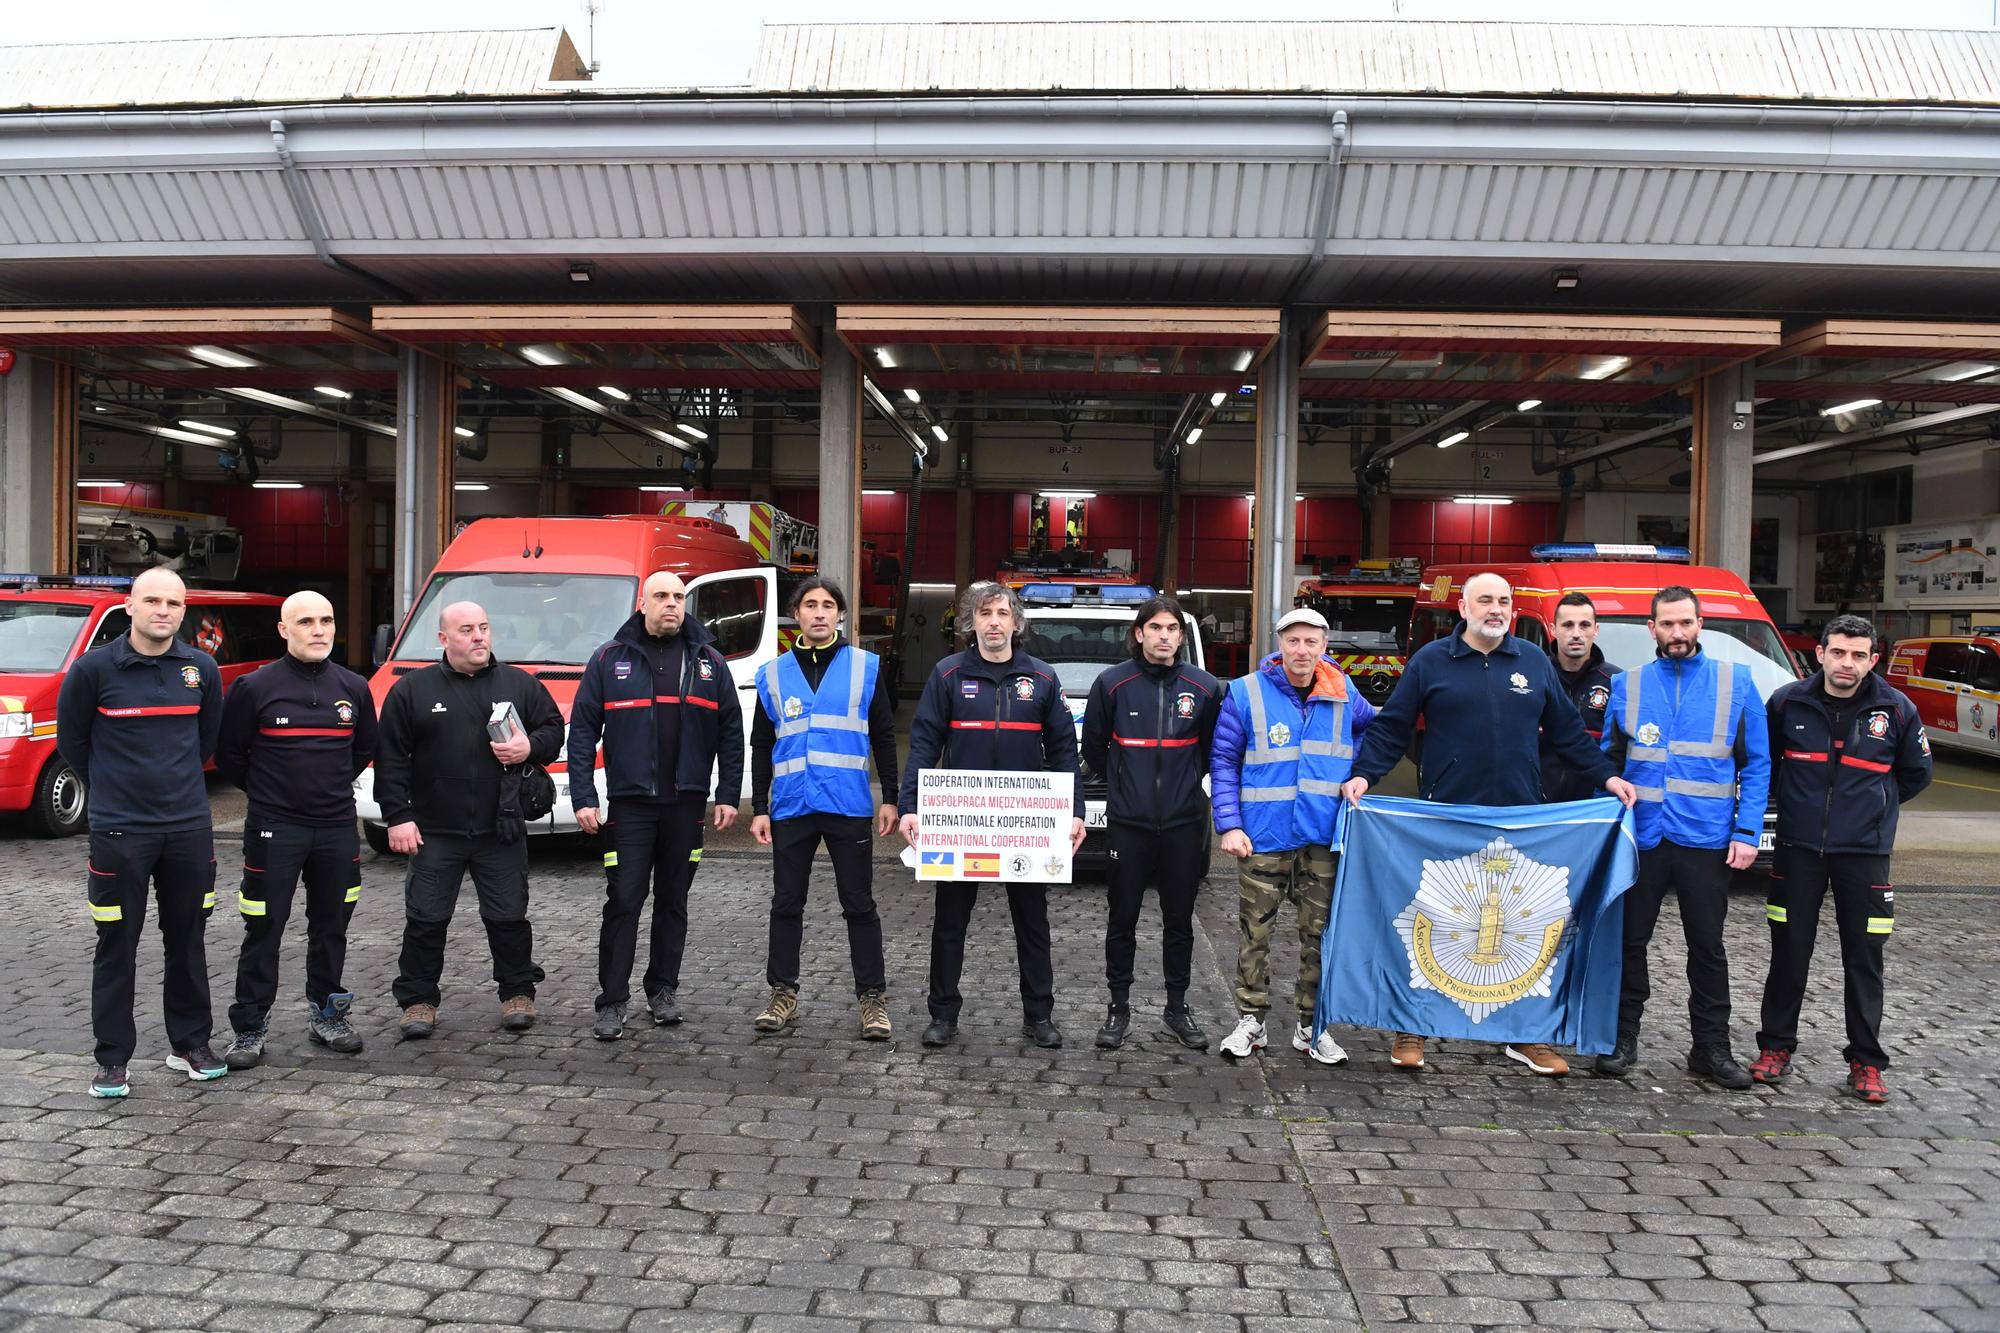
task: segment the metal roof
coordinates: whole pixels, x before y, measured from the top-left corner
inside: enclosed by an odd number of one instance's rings
[[[551,91],[550,83],[590,78],[566,32],[560,28],[308,36],[203,38],[168,41],[0,47],[0,107],[53,109],[154,106],[197,106],[534,95]]]
[[[778,92],[1074,92],[1322,93],[1620,98],[2000,105],[2000,31],[1412,21],[1316,21],[1308,22],[1038,22],[768,25],[751,79],[758,90]]]

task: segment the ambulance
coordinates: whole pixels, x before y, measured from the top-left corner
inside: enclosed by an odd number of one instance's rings
[[[1353,681],[1372,705],[1382,706],[1403,674],[1409,650],[1411,617],[1421,571],[1415,558],[1391,560],[1365,561],[1346,569],[1325,572],[1318,578],[1303,580],[1295,593],[1294,606],[1318,610],[1329,622],[1328,656]]]
[[[1655,643],[1648,625],[1653,595],[1667,585],[1689,586],[1699,597],[1703,619],[1701,649],[1722,661],[1745,664],[1761,697],[1766,698],[1779,686],[1799,678],[1794,659],[1764,607],[1741,579],[1725,569],[1690,564],[1687,548],[1636,544],[1557,543],[1534,546],[1527,562],[1436,565],[1423,571],[1412,621],[1410,650],[1459,630],[1457,605],[1465,580],[1483,572],[1507,578],[1514,595],[1514,635],[1547,653],[1554,639],[1556,610],[1562,596],[1578,590],[1590,596],[1600,626],[1596,644],[1612,668],[1629,671],[1654,659]],[[1774,846],[1775,815],[1767,812],[1759,850],[1767,855]]]
[[[595,518],[535,517],[475,519],[444,551],[391,644],[386,625],[370,690],[378,711],[396,679],[441,659],[436,624],[443,608],[457,601],[475,601],[488,612],[494,656],[534,674],[549,690],[567,721],[584,668],[595,648],[608,641],[639,605],[640,588],[649,574],[667,569],[687,580],[687,610],[714,634],[745,708],[744,773],[749,774],[748,742],[757,671],[778,657],[778,568],[767,564],[730,524],[689,516],[619,515]],[[355,784],[358,811],[371,848],[386,853],[388,844],[370,766]],[[558,793],[551,815],[529,826],[530,833],[575,832],[564,757],[547,766]]]
[[[1975,626],[1970,635],[1912,638],[1898,641],[1888,654],[1885,675],[1889,683],[1907,695],[1917,707],[1928,736],[1933,742],[2000,758],[2000,625]]]
[[[63,676],[79,655],[129,633],[130,621],[125,606],[131,578],[105,575],[46,576],[0,573],[0,811],[26,812],[31,830],[44,837],[66,836],[87,830],[85,787],[56,751],[56,704]],[[285,652],[277,629],[282,598],[267,594],[190,587],[179,638],[216,658],[224,687]]]

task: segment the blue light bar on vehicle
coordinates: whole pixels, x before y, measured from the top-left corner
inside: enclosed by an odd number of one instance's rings
[[[1530,553],[1531,559],[1548,562],[1575,560],[1600,560],[1637,561],[1688,564],[1692,557],[1687,547],[1644,544],[1579,543],[1551,543],[1532,546]]]
[[[127,590],[132,586],[133,578],[126,576],[100,575],[76,575],[60,580],[74,586],[109,588]]]
[[[18,572],[0,572],[0,584],[28,586],[40,583],[40,576],[34,573]]]
[[[1024,603],[1044,605],[1072,605],[1075,595],[1075,588],[1071,585],[1039,583],[1023,585],[1018,594]]]
[[[0,572],[0,585],[26,587],[46,585],[53,587],[93,587],[125,590],[130,588],[133,580],[127,576],[99,575],[45,575],[29,572]]]
[[[1052,583],[1034,583],[1021,586],[1018,594],[1025,603],[1050,606],[1068,606],[1080,604],[1113,605],[1136,605],[1155,597],[1155,589],[1148,585],[1108,585]]]

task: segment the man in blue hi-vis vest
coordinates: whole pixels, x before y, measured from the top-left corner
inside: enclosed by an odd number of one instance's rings
[[[819,575],[804,581],[793,592],[790,609],[799,629],[793,648],[759,672],[752,735],[752,836],[774,850],[767,970],[770,999],[753,1024],[759,1032],[781,1032],[797,1018],[803,918],[814,854],[823,840],[827,849],[846,926],[863,1039],[885,1041],[893,1035],[887,1005],[882,926],[872,893],[873,837],[886,837],[896,826],[895,796],[898,778],[891,692],[876,655],[839,642],[838,630],[848,602],[835,581]],[[882,795],[879,807],[870,795],[867,768],[872,751]]]
[[[1649,624],[1656,642],[1656,660],[1614,678],[1605,716],[1604,747],[1638,792],[1635,821],[1640,857],[1637,883],[1625,895],[1624,962],[1616,1049],[1596,1059],[1597,1073],[1623,1077],[1634,1064],[1643,1009],[1650,996],[1647,949],[1666,893],[1676,893],[1688,950],[1690,1045],[1687,1069],[1731,1090],[1749,1089],[1753,1080],[1732,1055],[1729,1043],[1730,994],[1724,935],[1731,872],[1750,868],[1757,854],[1772,769],[1765,706],[1747,666],[1704,653],[1700,643],[1702,622],[1699,598],[1691,588],[1672,584],[1653,595]]]

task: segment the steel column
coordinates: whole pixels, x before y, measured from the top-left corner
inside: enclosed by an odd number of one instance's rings
[[[398,426],[395,492],[395,536],[393,556],[396,616],[398,621],[410,611],[423,584],[452,535],[456,383],[454,366],[411,347],[402,352],[398,377]]]
[[[1273,649],[1272,626],[1291,604],[1296,558],[1296,504],[1300,337],[1298,316],[1292,308],[1282,314],[1277,344],[1259,369],[1256,410],[1255,498],[1253,502],[1251,554],[1252,576],[1251,639],[1254,662]]]
[[[859,586],[862,419],[861,369],[853,352],[828,323],[821,338],[819,519],[821,572],[836,578],[853,606],[859,606]],[[858,629],[858,614],[848,628],[851,635]]]
[[[1728,569],[1748,581],[1752,511],[1754,416],[1754,368],[1744,365],[1723,369],[1697,382],[1694,389],[1692,474],[1690,490],[1690,537],[1694,562]]]

